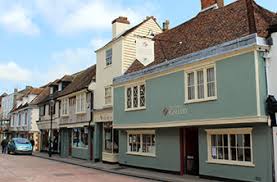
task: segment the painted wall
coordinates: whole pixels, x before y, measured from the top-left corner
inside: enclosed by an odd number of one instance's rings
[[[69,155],[69,134],[71,130],[65,128],[61,128],[60,131],[61,148],[61,152],[60,153],[62,157],[68,157]]]
[[[3,119],[9,119],[9,114],[12,109],[13,109],[14,105],[14,96],[15,98],[14,94],[11,94],[2,98],[2,104],[1,102],[2,107]]]
[[[89,158],[89,149],[77,148],[72,148],[72,157],[81,159],[88,160]]]
[[[195,120],[199,119],[220,118],[242,117],[249,116],[257,116],[257,108],[256,89],[254,56],[254,52],[249,53],[229,58],[216,62],[217,92],[217,100],[205,102],[189,104],[184,104],[185,91],[184,90],[184,72],[181,71],[160,77],[146,80],[146,109],[132,112],[125,112],[125,87],[114,88],[114,92],[115,96],[114,101],[116,104],[114,108],[114,120],[115,124],[134,124],[149,123],[169,121]],[[169,115],[164,115],[162,110],[171,106],[176,106],[179,108],[185,109],[187,112],[183,114]],[[264,77],[260,79],[263,91],[260,92],[264,94],[265,86]],[[265,74],[261,72],[260,75]]]
[[[121,130],[119,137],[119,163],[127,165],[140,167],[151,168],[163,170],[178,172],[180,171],[180,153],[179,128],[169,128],[167,129],[156,129],[156,157],[150,157],[134,155],[126,154],[127,150],[127,135],[126,131]]]
[[[199,153],[200,175],[213,176],[238,180],[251,181],[268,182],[272,181],[272,161],[273,163],[272,154],[272,137],[271,130],[268,126],[264,125],[255,125],[253,129],[252,137],[253,147],[253,158],[255,167],[246,167],[230,165],[210,164],[206,162],[208,158],[207,153],[207,135],[205,130],[206,128],[199,128]]]
[[[273,40],[273,45],[271,47],[269,57],[268,55],[269,59],[267,61],[267,67],[268,85],[268,91],[270,95],[275,95],[273,96],[277,97],[277,81],[276,83],[277,74],[276,70],[277,70],[277,35],[277,31],[275,34],[274,32],[271,36]]]
[[[103,132],[103,124],[101,123],[95,123],[94,130],[93,144],[94,148],[93,146],[93,152],[94,160],[98,161],[102,160],[103,142],[102,144]]]

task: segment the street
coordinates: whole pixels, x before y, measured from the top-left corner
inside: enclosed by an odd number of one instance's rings
[[[101,181],[108,182],[112,181],[113,182],[143,182],[147,180],[112,174],[96,170],[57,162],[39,158],[31,156],[15,155],[4,155],[0,154],[0,182],[89,182],[96,182]]]

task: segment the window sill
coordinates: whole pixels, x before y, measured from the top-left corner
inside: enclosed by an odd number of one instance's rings
[[[103,106],[104,109],[111,108],[112,108],[112,104],[107,104]]]
[[[104,69],[108,69],[108,68],[112,67],[112,64],[108,65],[105,65]]]
[[[126,113],[127,112],[135,111],[146,110],[146,107],[143,107],[139,108],[135,108],[125,109]]]
[[[217,100],[217,97],[210,97],[212,98],[201,99],[186,101],[185,100],[184,104],[188,104],[199,103],[211,101],[213,101]]]
[[[140,153],[130,152],[126,152],[127,155],[142,156],[147,157],[154,157],[155,159],[156,155],[154,154]]]
[[[235,161],[231,161],[221,160],[223,161],[219,160],[209,160],[205,162],[208,163],[215,164],[230,165],[238,166],[251,167],[255,167],[255,164],[251,162],[243,162]]]
[[[87,151],[88,147],[71,147],[74,149],[84,149],[82,150],[86,149]]]
[[[85,110],[84,112],[75,112],[76,115],[82,115],[86,114]]]
[[[61,117],[69,117],[69,115],[61,115]]]

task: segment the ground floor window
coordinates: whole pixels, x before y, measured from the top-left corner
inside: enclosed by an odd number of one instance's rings
[[[88,148],[88,128],[86,127],[82,127],[84,128],[74,128],[72,131],[72,146],[75,148]]]
[[[127,148],[128,153],[133,154],[148,155],[155,156],[156,150],[156,140],[155,131],[151,130],[146,130],[144,131],[128,131],[128,142],[127,140],[128,146],[128,150]]]
[[[104,123],[103,128],[103,138],[104,152],[111,153],[118,153],[118,130],[114,130],[112,127],[112,122],[106,122],[108,123]]]
[[[218,129],[206,130],[207,132],[208,144],[208,160],[212,162],[217,162],[234,164],[243,165],[249,165],[253,164],[253,160],[252,137],[252,128],[241,128],[235,129],[231,128],[233,129]]]

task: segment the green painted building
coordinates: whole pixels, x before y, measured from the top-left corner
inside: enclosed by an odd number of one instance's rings
[[[266,27],[261,26],[261,22],[270,25],[269,21],[260,18],[258,14],[263,13],[269,18],[274,15],[259,6],[254,2],[239,0],[229,5],[206,11],[205,9],[193,19],[177,27],[167,31],[155,37],[155,61],[147,65],[143,65],[137,60],[124,75],[114,79],[114,120],[113,127],[119,130],[119,164],[178,173],[182,175],[188,174],[241,181],[259,181],[268,182],[273,180],[273,160],[272,131],[269,126],[266,111],[267,86],[265,53],[269,47],[264,39],[268,36]],[[250,22],[254,20],[254,25]]]

